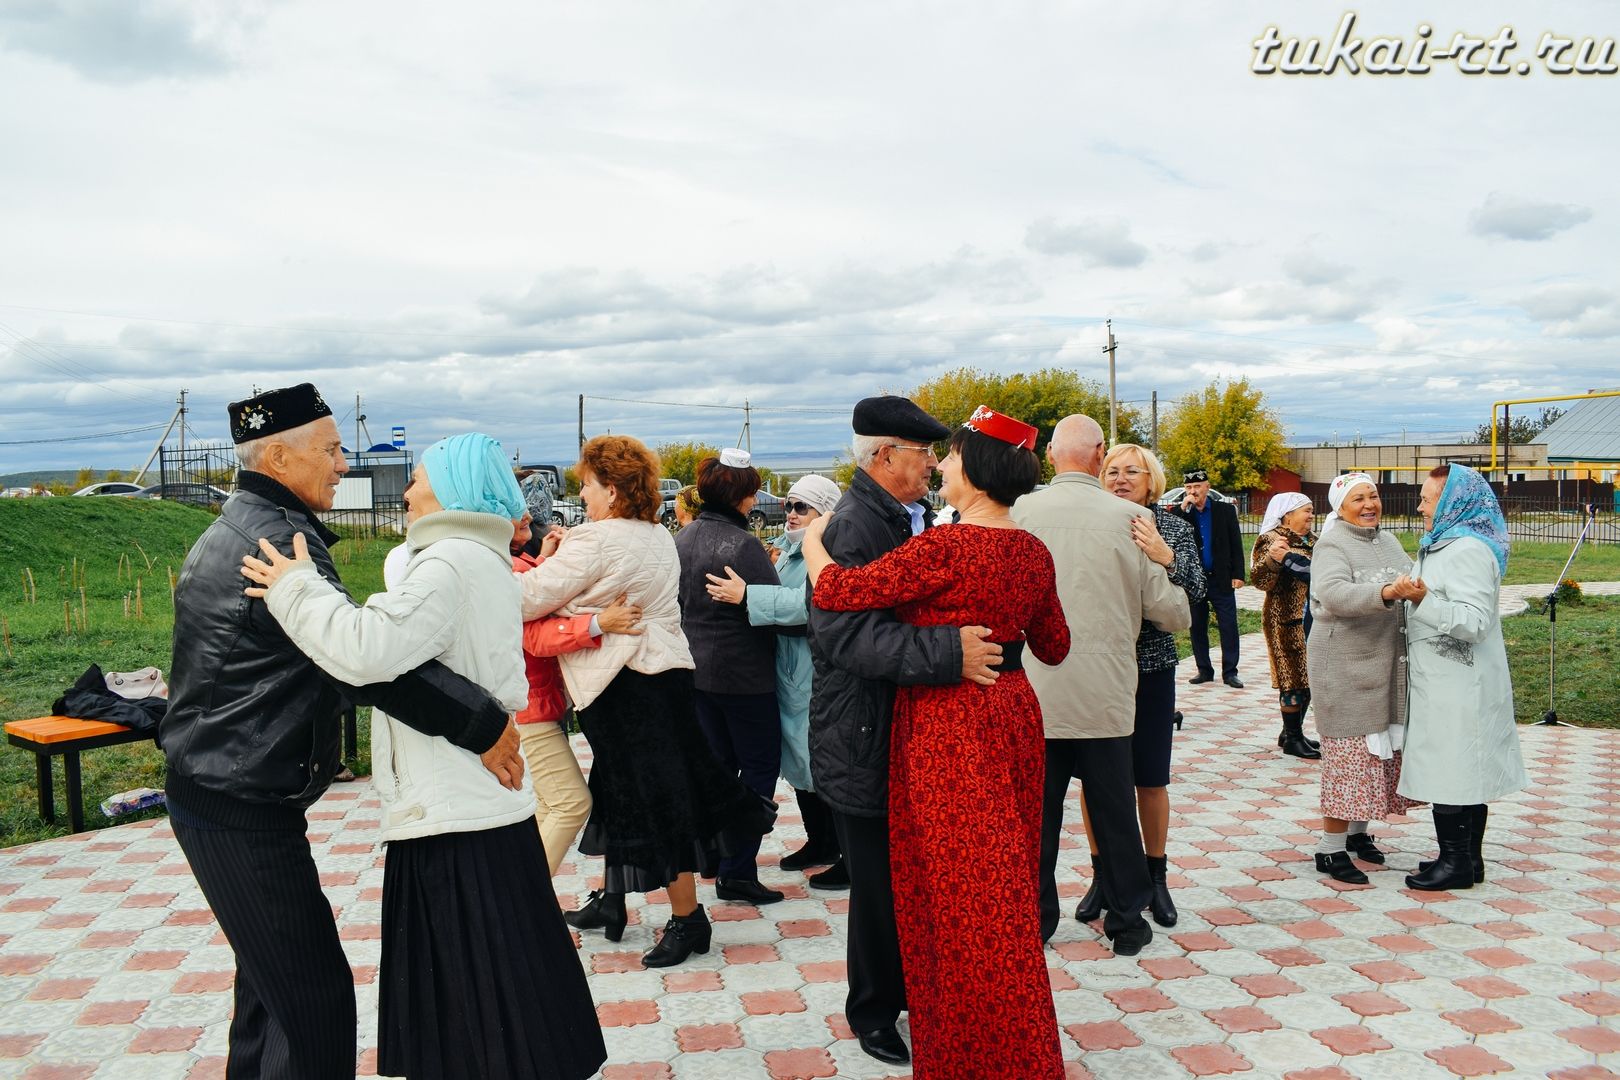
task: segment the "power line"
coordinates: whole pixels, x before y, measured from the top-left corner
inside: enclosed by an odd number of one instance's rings
[[[96,440],[140,433],[164,427],[164,423],[159,423],[115,431],[42,439],[7,441],[0,441],[0,446],[12,446],[54,444]]]

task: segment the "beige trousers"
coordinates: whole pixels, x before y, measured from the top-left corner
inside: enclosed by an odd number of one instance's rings
[[[531,775],[537,803],[536,820],[551,872],[554,876],[590,813],[592,802],[587,785],[562,726],[554,722],[535,722],[517,725],[522,751]]]

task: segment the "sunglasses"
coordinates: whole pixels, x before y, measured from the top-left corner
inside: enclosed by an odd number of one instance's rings
[[[797,500],[785,501],[783,505],[786,512],[803,515],[811,512],[814,508],[808,504]]]

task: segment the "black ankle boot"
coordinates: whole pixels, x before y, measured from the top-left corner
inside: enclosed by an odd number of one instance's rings
[[[1346,839],[1346,846],[1349,852],[1356,858],[1369,863],[1378,864],[1384,864],[1386,860],[1384,853],[1375,846],[1374,837],[1364,832],[1360,833],[1351,832]]]
[[[1336,851],[1328,854],[1318,851],[1314,855],[1316,870],[1346,884],[1364,885],[1369,884],[1369,880],[1365,874],[1355,867],[1347,851]]]
[[[1279,739],[1279,744],[1284,754],[1308,760],[1321,758],[1320,752],[1303,734],[1302,713],[1282,713],[1283,731]]]
[[[1167,858],[1163,856],[1158,857],[1146,856],[1148,873],[1152,887],[1149,909],[1155,922],[1164,927],[1174,927],[1178,920],[1178,913],[1170,894],[1166,881],[1167,867]]]
[[[1483,836],[1488,818],[1488,806],[1484,804],[1477,804],[1471,807],[1472,817],[1471,853],[1473,858],[1473,880],[1476,885],[1485,881],[1485,872],[1483,854]],[[1429,870],[1436,860],[1420,860],[1417,870],[1421,873]]]
[[[691,914],[684,916],[672,916],[656,946],[642,957],[643,966],[647,968],[671,967],[681,963],[694,953],[705,954],[710,950],[712,930],[704,909],[700,904]]]
[[[1473,859],[1473,807],[1435,805],[1434,820],[1440,856],[1419,873],[1405,877],[1407,888],[1424,891],[1437,891],[1471,888],[1475,882]]]
[[[615,943],[621,939],[627,920],[624,893],[611,893],[604,890],[591,892],[589,902],[579,910],[564,913],[564,918],[568,925],[580,930],[603,929],[606,939]]]
[[[1086,924],[1100,917],[1104,909],[1104,902],[1100,887],[1100,878],[1102,874],[1102,865],[1099,856],[1091,856],[1092,880],[1089,889],[1080,902],[1075,913],[1075,919]]]

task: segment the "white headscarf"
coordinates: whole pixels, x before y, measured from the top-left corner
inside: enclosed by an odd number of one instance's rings
[[[789,500],[801,500],[822,514],[831,513],[842,495],[836,483],[826,477],[812,473],[799,478],[790,488],[785,497]]]
[[[1376,488],[1376,483],[1371,476],[1363,472],[1340,474],[1330,484],[1328,495],[1331,511],[1323,523],[1319,535],[1325,536],[1340,519],[1338,511],[1353,488],[1363,484]]]
[[[1298,508],[1311,505],[1311,499],[1299,492],[1282,492],[1272,497],[1268,503],[1260,529],[1261,534],[1271,531],[1279,526],[1287,515]]]

